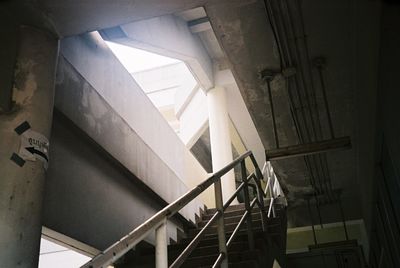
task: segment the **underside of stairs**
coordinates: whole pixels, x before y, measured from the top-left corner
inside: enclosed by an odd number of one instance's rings
[[[253,232],[255,243],[255,247],[252,251],[249,245],[247,227],[245,222],[231,245],[228,249],[228,259],[229,267],[272,267],[275,259],[284,267],[285,260],[286,238],[286,208],[278,204],[274,205],[275,213],[275,217],[267,218],[266,227],[264,231],[262,227],[262,220],[259,208],[254,208],[251,215]],[[219,254],[217,231],[217,226],[213,225],[212,227],[207,229],[205,234],[200,242],[181,267],[212,267]],[[155,247],[143,241],[114,264],[115,268],[139,268],[155,267]],[[168,246],[168,252],[169,266],[174,261],[197,234],[209,221],[216,211],[215,209],[207,209],[193,227],[189,229],[180,237],[178,237],[178,241]],[[228,240],[241,218],[245,211],[244,204],[239,204],[228,207],[225,211],[224,216],[226,239]]]

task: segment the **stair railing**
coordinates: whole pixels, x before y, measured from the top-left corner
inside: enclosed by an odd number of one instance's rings
[[[264,199],[268,190],[272,201],[274,196],[273,184],[271,180],[267,183],[264,191],[260,186],[265,174],[261,172],[251,151],[248,151],[214,174],[197,186],[157,213],[145,222],[85,264],[80,268],[105,268],[116,261],[149,235],[155,231],[156,242],[155,251],[155,262],[157,268],[168,268],[168,252],[166,225],[169,218],[170,218],[189,203],[196,198],[209,187],[214,184],[215,197],[216,203],[216,212],[209,221],[199,232],[173,263],[169,267],[172,268],[180,267],[199,243],[201,239],[205,234],[205,231],[215,223],[217,224],[219,255],[213,266],[214,267],[228,267],[228,250],[234,240],[237,236],[245,221],[247,225],[247,233],[250,250],[254,249],[254,236],[251,217],[253,209],[256,203],[260,210],[263,231],[266,231],[266,222],[273,205],[273,200],[269,206],[267,214],[265,210]],[[227,242],[224,221],[224,212],[237,197],[240,191],[244,191],[244,197],[245,211],[239,222],[232,233]],[[238,165],[241,167],[242,182],[238,187],[233,195],[223,205],[221,182],[221,177]],[[255,182],[257,192],[257,196],[250,201],[248,188],[251,180]],[[256,172],[247,175],[245,159],[250,158]],[[267,178],[272,178],[270,174]],[[263,170],[265,172],[266,164]]]
[[[262,172],[263,177],[264,181],[267,181],[266,186],[264,193],[270,198],[270,202],[268,212],[267,214],[268,218],[272,216],[272,217],[276,217],[274,205],[278,199],[282,205],[287,206],[287,201],[278,180],[270,161],[266,161],[263,167]]]

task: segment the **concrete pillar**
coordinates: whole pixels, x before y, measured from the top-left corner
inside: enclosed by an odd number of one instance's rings
[[[210,133],[211,149],[213,172],[216,172],[228,164],[233,161],[229,123],[229,119],[226,100],[225,88],[221,87],[215,87],[207,92],[207,100],[209,115],[209,125]],[[224,202],[228,200],[231,195],[236,191],[236,187],[234,172],[233,170],[222,177],[222,193]],[[236,203],[238,202],[234,200],[232,204]]]
[[[18,154],[21,138],[14,129],[25,121],[29,123],[31,129],[49,138],[51,129],[54,91],[55,72],[58,54],[58,40],[48,33],[28,26],[22,26],[16,32],[18,36],[18,45],[12,97],[14,102],[10,112],[0,114],[0,267],[23,267],[36,268],[38,263],[42,223],[41,219],[42,203],[45,174],[44,162],[38,160],[34,161],[28,161],[19,165],[10,159],[14,153]]]

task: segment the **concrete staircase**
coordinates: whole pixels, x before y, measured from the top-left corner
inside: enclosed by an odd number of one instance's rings
[[[252,222],[255,241],[255,249],[250,251],[248,240],[246,225],[245,223],[234,241],[228,250],[229,267],[272,267],[273,259],[278,259],[285,254],[286,240],[286,209],[278,205],[275,205],[276,217],[267,219],[267,226],[266,231],[262,231],[262,225],[260,211],[258,208],[254,208],[252,214]],[[181,267],[211,267],[216,260],[219,253],[218,246],[217,229],[215,225],[207,229],[206,233],[198,245]],[[129,252],[114,265],[115,268],[155,267],[154,246],[142,243]],[[191,228],[174,243],[168,246],[169,265],[173,262],[207,222],[209,221],[215,212],[215,209],[207,209],[197,222],[195,227]],[[228,240],[239,221],[245,210],[243,204],[230,206],[224,213],[225,225],[225,230]]]

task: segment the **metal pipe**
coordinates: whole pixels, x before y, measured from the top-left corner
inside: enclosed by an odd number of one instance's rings
[[[284,48],[285,47],[288,60],[288,66],[293,66],[293,63],[292,58],[290,54],[290,49],[288,43],[289,42],[285,42],[285,38],[282,38],[283,44]],[[284,21],[282,16],[278,16],[282,31],[284,31],[283,32],[282,36],[287,38],[288,34],[287,33],[287,29]],[[282,13],[282,8],[280,4],[282,4],[282,1],[279,1],[278,6],[278,12]],[[281,45],[282,47],[282,44]]]
[[[290,90],[289,89],[289,78],[287,78],[287,89],[289,97],[289,102],[291,106],[291,110],[292,116],[297,132],[299,139],[303,144],[303,136],[302,138],[301,130],[299,130],[299,126],[297,123],[299,120],[297,116],[297,110],[295,114],[294,112],[293,105],[293,97]],[[304,158],[307,168],[310,174],[310,183],[315,189],[315,178],[314,174],[307,157]],[[285,36],[287,36],[287,31],[286,26],[283,20],[282,21],[282,16],[277,16],[280,18],[280,22],[282,26],[283,34]],[[285,46],[288,52],[287,55],[288,55],[289,65],[292,66],[292,60],[290,55],[290,51],[287,42],[285,42]],[[282,8],[279,4],[279,3],[282,4],[282,2],[278,2],[278,7],[280,12],[282,13]],[[302,120],[306,123],[306,119]],[[303,111],[303,113],[303,118],[305,115]],[[300,99],[300,93],[299,95],[299,101]]]
[[[167,220],[165,219],[164,223],[159,226],[159,227],[155,229],[156,244],[155,249],[155,258],[156,268],[167,268],[168,266],[168,255],[167,234]]]
[[[245,163],[245,161],[241,161],[241,173],[243,181],[244,187],[244,201],[246,212],[250,213],[249,214],[247,218],[247,229],[248,241],[250,250],[254,250],[255,244],[254,245],[254,240],[252,222],[251,212],[249,195],[248,188],[248,182],[246,177],[247,175]],[[233,233],[231,237],[228,241],[227,246],[229,249],[229,242],[233,235]]]
[[[308,71],[309,77],[311,84],[311,89],[313,93],[314,97],[315,107],[318,120],[318,126],[320,133],[322,139],[322,130],[321,121],[316,98],[316,93],[313,79],[311,69],[309,50],[307,40],[307,36],[304,34],[303,42],[304,44],[306,59],[305,63],[307,64],[306,70]],[[330,194],[328,196],[331,200],[332,191],[332,187],[331,180],[328,163],[325,155],[320,157],[323,161],[322,165],[325,169],[326,178],[329,184],[327,187],[329,187],[328,193]],[[321,75],[321,81],[323,88],[323,93],[324,97],[325,107],[327,111],[328,118],[328,122],[330,127],[331,137],[334,138],[334,135],[332,122],[325,90],[325,86],[324,82],[322,78],[322,72]],[[297,9],[299,13],[300,17],[300,25],[303,33],[305,33],[304,19],[301,7],[300,2],[297,0]]]
[[[238,224],[235,228],[230,237],[227,243],[227,245],[228,249],[235,238],[240,228],[244,222],[245,219],[248,218],[249,215],[251,215],[251,212],[255,204],[258,203],[257,200],[258,202],[257,198],[254,198],[250,205],[250,209],[243,214]]]
[[[329,195],[331,191],[331,180],[328,168],[324,168],[327,164],[325,157],[319,156],[319,160],[321,167],[322,177],[324,177],[323,183],[325,187],[322,187],[320,176],[315,177],[313,173],[313,169],[308,161],[308,157],[304,158],[311,177],[310,180],[312,185],[315,189],[315,178],[317,178],[321,190],[325,188]],[[283,37],[288,36],[288,32],[285,23],[282,18],[284,16],[277,16],[279,19],[280,27],[283,32]],[[297,116],[297,110],[293,109],[293,96],[291,96],[291,91],[288,87],[289,97],[291,100],[291,105],[293,114],[292,115],[295,122],[300,120]],[[291,17],[290,11],[288,5],[282,1],[278,3],[278,11],[282,14],[282,9],[284,4],[286,4],[286,10],[288,11],[289,21],[292,22]],[[291,61],[290,50],[287,42],[284,38],[280,39],[279,37],[279,42],[284,41],[284,46],[287,51],[287,56],[289,61],[289,65],[292,65]],[[298,93],[301,109],[303,116],[303,120],[306,125],[307,123],[304,112],[304,107],[302,104],[302,99],[300,93]],[[313,165],[315,165],[317,173],[321,173],[316,162],[316,157],[312,157],[314,161],[313,160]],[[301,130],[299,130],[299,125],[297,125],[297,130],[300,141],[302,139]],[[273,13],[269,16],[275,18],[271,4],[269,7],[271,13]],[[308,49],[307,44],[305,39],[304,43],[307,50],[306,54],[308,58]],[[314,125],[314,118],[311,113],[311,121],[313,127]],[[296,47],[295,52],[299,53],[298,52],[297,40],[295,38]],[[293,23],[291,28],[294,38],[295,36],[294,27],[293,29]],[[309,78],[312,80],[311,72],[308,69]],[[301,20],[303,32],[304,30],[303,20],[302,22]],[[297,80],[295,79],[296,86],[299,87]],[[310,86],[314,87],[313,81],[309,81],[313,84]],[[298,60],[302,59],[298,56],[297,56]],[[308,96],[306,96],[308,101],[310,101]],[[315,90],[314,92],[314,100],[315,98]],[[312,108],[309,102],[310,109]],[[301,71],[303,76],[305,74]],[[279,47],[282,47],[281,43]],[[308,59],[305,61],[309,61],[309,57]],[[289,78],[288,80],[287,80],[289,85]],[[308,129],[306,126],[306,132]],[[316,131],[314,135],[317,135]],[[316,112],[318,113],[318,108]],[[314,103],[316,104],[316,100]],[[308,111],[311,112],[311,110]],[[319,119],[319,113],[318,117]]]
[[[323,226],[321,213],[319,203],[319,201],[316,194],[314,194],[314,197],[316,201],[316,206],[318,214],[319,221],[320,223],[321,229],[323,229]]]
[[[294,112],[293,107],[293,97],[289,88],[290,84],[289,82],[290,82],[289,78],[287,78],[287,89],[289,98],[290,110],[295,127],[299,140],[300,143],[304,143],[303,135],[302,134],[300,128],[298,124],[298,117],[297,112]],[[311,168],[308,157],[304,156],[304,160],[306,165],[306,167],[310,175],[310,183],[312,187],[318,191],[319,191],[316,186],[315,180],[315,176],[312,169]]]
[[[215,200],[216,208],[216,209],[222,213],[222,216],[218,218],[217,225],[218,243],[219,247],[219,251],[221,254],[225,254],[226,257],[227,255],[226,239],[225,234],[224,220],[223,213],[223,205],[222,188],[221,181],[219,180],[214,183]],[[221,266],[223,268],[228,268],[228,261],[225,257],[222,261]]]
[[[246,180],[242,182],[231,197],[225,202],[223,209],[225,211],[237,196],[240,191],[245,185],[245,181],[248,183],[253,177],[255,177],[254,173],[251,173],[246,179]],[[246,184],[250,187],[257,187],[255,186],[250,184]],[[255,189],[254,191],[256,191]]]
[[[312,108],[310,96],[308,93],[307,86],[305,80],[305,76],[304,72],[302,68],[301,67],[299,71],[300,75],[299,78],[302,82],[307,103],[309,108],[308,111],[310,115],[311,125],[313,131],[313,135],[316,140],[318,137],[316,129],[314,117],[312,111],[311,113],[311,108]],[[294,27],[291,10],[290,9],[287,3],[288,2],[285,2],[287,11],[288,13],[288,17],[290,24],[290,29],[294,38],[295,46],[295,57],[296,57],[299,64],[300,64],[302,60],[301,60],[299,48],[298,43],[295,32]],[[325,170],[321,167],[322,176],[317,176],[321,189],[322,187],[321,181],[320,177],[324,178],[324,184],[327,191],[329,193],[331,192],[327,184],[325,179],[329,177],[328,176],[325,172],[327,170]],[[316,158],[319,158],[320,165],[323,165],[323,163],[320,156],[316,157],[312,157],[316,162]],[[319,169],[317,163],[315,162],[314,163],[316,166],[317,171],[319,174]],[[318,110],[316,110],[317,114],[317,120],[318,122],[319,115]],[[312,83],[310,87],[313,87],[313,81],[309,81]],[[299,94],[299,96],[299,101],[301,98]]]
[[[289,87],[290,87],[290,81],[288,77],[287,82],[287,89],[289,98],[289,102],[291,109],[290,109],[292,117],[295,127],[300,143],[304,143],[304,140],[302,132],[299,125],[299,120],[298,116],[297,111],[295,112],[293,108],[294,106],[293,96]],[[310,182],[311,186],[319,192],[315,180],[316,182],[316,176],[315,176],[310,164],[309,159],[306,155],[304,159],[306,166],[307,169],[310,175]]]
[[[275,17],[273,13],[272,7],[269,0],[264,0],[264,4],[265,10],[267,14],[267,18],[269,23],[271,27],[272,32],[275,38],[275,39],[279,53],[280,65],[280,69],[282,70],[286,65],[283,56],[283,51],[281,45],[280,38],[277,31],[276,22]]]
[[[253,177],[255,181],[257,188],[257,198],[259,202],[260,208],[260,213],[262,224],[263,231],[265,231],[267,228],[267,220],[265,216],[265,212],[264,199],[265,196],[261,186],[261,181],[263,178],[262,172],[261,171],[258,166],[256,161],[254,155],[250,155],[250,158],[255,168],[256,174],[257,175]]]
[[[82,266],[82,268],[95,268],[110,265],[121,257],[152,232],[156,228],[161,225],[165,217],[171,217],[190,202],[204,191],[210,186],[217,181],[220,181],[220,177],[225,174],[244,159],[252,155],[251,151],[248,151],[223,168],[219,171],[215,173],[196,187],[192,189],[172,203],[164,208],[124,237],[96,256],[91,260]],[[258,167],[256,162],[252,163]]]
[[[169,267],[170,268],[176,268],[180,267],[183,263],[196,247],[205,233],[206,230],[221,216],[221,212],[217,211],[204,227],[202,229],[182,252],[178,257]]]
[[[235,199],[240,191],[245,187],[245,182],[242,182],[239,187],[238,187],[234,193],[228,200],[229,201],[226,201],[223,207],[223,211],[225,211]]]
[[[270,86],[271,80],[269,79],[267,79],[267,87],[269,99],[271,112],[273,127],[275,142],[276,148],[279,148],[279,139],[277,131],[276,122],[275,113],[274,108],[272,95],[271,90],[271,84]]]
[[[239,230],[245,221],[248,217],[250,215],[248,211],[246,211],[243,215],[239,221],[239,222],[232,233],[232,234],[228,240],[227,244],[227,248],[229,248],[231,245]],[[250,232],[252,232],[251,229]],[[248,229],[247,231],[249,231]],[[254,248],[254,245],[253,246]]]
[[[213,268],[217,268],[222,267],[222,263],[225,259],[225,258],[227,255],[223,253],[220,253],[217,259],[212,267]]]
[[[275,198],[271,198],[270,201],[270,203],[267,216],[270,217],[271,212],[273,207],[274,199]],[[273,216],[275,216],[274,214]]]
[[[317,245],[317,241],[315,229],[312,215],[310,205],[310,201],[311,200],[307,199],[307,205],[309,213],[309,215],[311,222],[313,234],[314,242],[315,245]]]
[[[322,65],[320,64],[316,64],[316,68],[317,68],[321,86],[321,89],[325,106],[325,108],[327,116],[329,128],[331,136],[331,138],[333,138],[335,137],[334,132],[331,115],[328,102],[326,91],[326,88],[323,76],[322,67]]]
[[[338,202],[339,206],[342,219],[344,231],[345,232],[345,236],[346,240],[349,240],[347,228],[347,225],[346,225],[344,213],[342,205],[341,200],[342,199],[338,198]]]
[[[276,182],[275,181],[275,175],[272,171],[270,174],[271,175],[270,186],[269,184],[270,194],[271,198],[270,205],[268,213],[268,217],[270,217],[270,212],[271,210],[274,218],[275,216],[274,201],[275,195],[273,191],[273,185],[274,185],[272,181]]]

